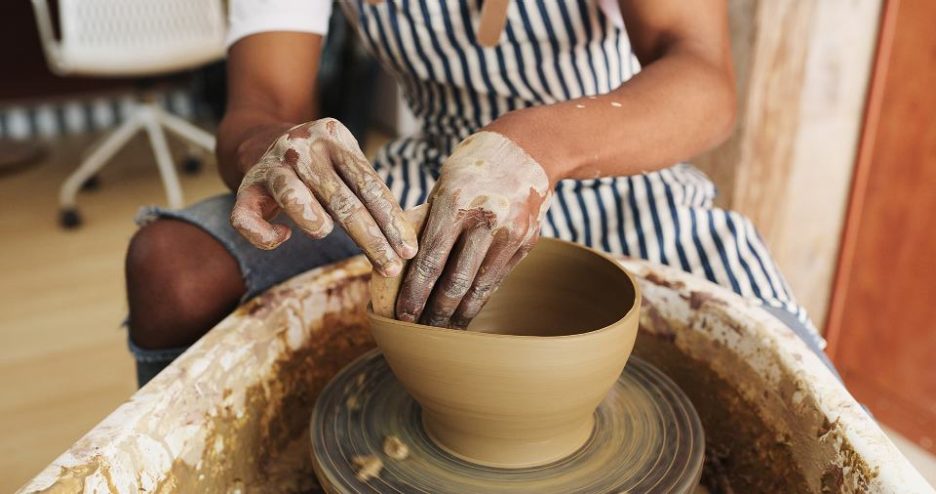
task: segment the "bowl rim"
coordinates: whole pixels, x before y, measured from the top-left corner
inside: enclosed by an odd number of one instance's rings
[[[621,324],[629,318],[638,317],[642,299],[641,289],[633,274],[625,268],[620,262],[604,252],[577,243],[555,238],[547,237],[539,240],[537,245],[544,242],[548,244],[563,245],[567,248],[574,248],[600,258],[609,263],[625,274],[633,289],[634,295],[632,303],[623,316],[607,325],[590,331],[568,335],[549,336],[516,335],[478,332],[458,329],[445,328],[398,320],[378,315],[373,312],[371,302],[367,304],[366,311],[368,318],[388,324],[396,324],[411,330],[438,334],[457,334],[463,338],[485,338],[506,339],[520,341],[535,341],[542,342],[560,340],[585,339],[600,333],[608,332]]]

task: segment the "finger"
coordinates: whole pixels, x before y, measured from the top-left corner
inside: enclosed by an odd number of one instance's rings
[[[451,318],[451,326],[458,328],[466,328],[484,306],[492,294],[501,284],[513,268],[528,252],[530,247],[524,248],[508,242],[499,245],[495,242],[481,266],[475,280]]]
[[[325,237],[332,231],[334,224],[331,218],[314,197],[306,184],[302,182],[292,169],[286,168],[278,168],[271,172],[267,185],[271,195],[279,206],[293,221],[298,227],[311,237],[317,239]]]
[[[319,202],[345,230],[351,239],[360,247],[376,269],[383,275],[390,277],[398,275],[402,269],[402,261],[387,241],[383,233],[366,208],[356,196],[344,183],[327,163],[328,156],[314,152],[311,156],[311,171],[306,167],[297,167],[298,174],[310,189]]]
[[[428,302],[420,318],[423,324],[442,327],[452,327],[450,319],[471,287],[480,268],[493,242],[493,236],[488,228],[479,226],[462,235],[453,252],[452,258],[447,262],[447,266],[431,294]]]
[[[374,313],[383,317],[394,318],[397,297],[404,278],[399,276],[389,278],[381,276],[376,270],[371,277],[369,285],[371,298],[371,306]],[[405,211],[406,220],[411,223],[417,232],[422,230],[429,208],[429,204],[423,204],[412,209]],[[404,262],[404,271],[406,268],[406,262]]]
[[[507,266],[507,275],[527,256],[538,241],[541,235],[538,232],[532,239],[522,245],[512,257]]]
[[[236,198],[235,204],[232,210],[230,220],[232,226],[253,245],[261,249],[270,250],[275,248],[290,238],[291,232],[287,226],[279,224],[272,224],[267,220],[274,217],[278,210],[278,205],[261,184],[254,184],[239,189]]]
[[[410,263],[397,299],[396,308],[397,319],[410,322],[418,321],[435,284],[442,272],[457,238],[461,225],[456,220],[453,206],[443,205],[438,201],[430,206],[429,216],[420,238],[420,249],[416,256]]]
[[[395,197],[358,148],[342,146],[337,143],[331,143],[333,157],[339,174],[349,188],[354,191],[379,226],[387,240],[401,258],[410,260],[418,251],[417,235],[410,222],[406,220],[402,209]]]

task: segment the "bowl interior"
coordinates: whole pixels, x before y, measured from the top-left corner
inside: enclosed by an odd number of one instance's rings
[[[624,318],[635,304],[635,283],[615,260],[583,246],[555,239],[542,239],[530,253],[511,273],[467,329],[476,332],[525,336],[567,336],[591,332],[608,326]]]

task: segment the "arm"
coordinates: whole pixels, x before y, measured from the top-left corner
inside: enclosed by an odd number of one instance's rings
[[[503,134],[518,144],[542,165],[553,183],[566,178],[583,179],[634,174],[659,169],[701,153],[725,140],[734,126],[736,105],[725,0],[710,0],[687,2],[676,0],[619,0],[633,49],[643,67],[641,72],[610,93],[592,99],[586,98],[512,112],[491,123],[486,129]]]
[[[398,203],[364,156],[355,138],[339,121],[327,118],[312,121],[314,110],[314,87],[322,39],[320,35],[294,32],[265,32],[243,38],[232,46],[229,55],[229,92],[227,112],[219,128],[217,152],[221,176],[229,187],[238,193],[231,215],[231,224],[257,248],[274,249],[294,234],[287,225],[272,222],[283,212],[307,235],[317,239],[328,235],[337,221],[361,248],[378,271],[392,276],[402,270],[402,260],[414,256],[417,248],[415,232],[405,219]]]
[[[431,209],[420,239],[421,248],[405,275],[396,303],[396,317],[438,326],[465,327],[476,316],[494,290],[534,245],[554,188],[559,180],[628,175],[659,169],[695,155],[726,138],[734,124],[735,100],[728,33],[726,0],[621,0],[621,7],[634,50],[645,69],[609,94],[510,112],[461,143],[447,159],[430,197]]]
[[[299,123],[313,120],[315,103],[314,99],[316,78],[322,45],[322,35],[294,32],[268,32],[245,37],[231,46],[228,55],[228,85],[227,108],[218,130],[217,158],[222,179],[232,191],[237,191],[246,171],[257,162],[269,145],[287,129]]]

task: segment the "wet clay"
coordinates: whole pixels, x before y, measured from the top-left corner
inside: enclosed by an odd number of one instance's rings
[[[395,318],[396,299],[403,281],[403,276],[385,277],[375,272],[370,281],[371,305],[374,313],[387,318]],[[403,212],[404,216],[418,234],[422,232],[429,209],[429,204],[424,204]],[[410,261],[404,258],[401,273],[405,273]]]
[[[521,468],[542,465],[566,457],[581,447],[593,432],[595,410],[619,376],[631,352],[636,334],[640,296],[635,282],[616,261],[581,245],[543,238],[511,274],[466,331],[445,329],[398,321],[370,312],[371,332],[397,378],[422,408],[422,420],[427,434],[446,452],[474,463],[503,468]]]

